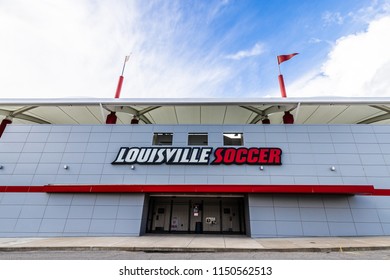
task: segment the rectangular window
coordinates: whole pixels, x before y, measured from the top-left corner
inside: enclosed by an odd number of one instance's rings
[[[173,133],[154,133],[153,138],[153,145],[172,145]]]
[[[243,144],[243,133],[223,133],[223,136],[224,146],[242,146]]]
[[[189,133],[188,136],[188,145],[191,146],[204,146],[208,145],[208,134],[206,133]]]

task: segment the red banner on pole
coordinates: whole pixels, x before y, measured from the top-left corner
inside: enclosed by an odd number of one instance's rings
[[[283,62],[288,60],[292,58],[293,57],[299,53],[292,53],[294,54],[282,55],[277,56],[278,62],[278,64],[284,63]]]

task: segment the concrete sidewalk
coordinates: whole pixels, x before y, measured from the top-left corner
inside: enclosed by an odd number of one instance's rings
[[[290,252],[311,252],[334,251],[382,250],[390,250],[390,236],[360,237],[321,237],[299,238],[252,238],[244,236],[234,236],[226,235],[222,236],[208,235],[147,235],[138,237],[62,237],[28,238],[0,238],[0,251],[30,251],[43,250],[50,251],[69,250],[107,250],[130,251],[163,252],[249,252],[269,251]]]

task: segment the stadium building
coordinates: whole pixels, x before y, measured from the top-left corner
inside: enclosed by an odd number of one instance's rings
[[[390,98],[361,99],[351,98],[314,98],[310,99],[276,98],[272,99],[7,99],[0,99],[0,237],[79,236],[136,236],[155,233],[238,234],[256,237],[345,236],[390,235]]]

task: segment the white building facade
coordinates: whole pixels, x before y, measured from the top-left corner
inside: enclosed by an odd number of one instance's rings
[[[283,106],[273,115],[269,113],[271,124],[234,121],[214,124],[212,119],[208,122],[190,123],[172,122],[158,123],[152,115],[144,114],[139,124],[132,124],[77,123],[34,123],[30,120],[7,125],[0,139],[0,237],[75,236],[137,236],[147,233],[186,233],[243,234],[254,237],[345,236],[390,235],[390,125],[373,120],[382,114],[369,113],[356,124],[349,121],[342,123],[310,123],[306,117],[311,114],[298,103],[277,105],[275,101],[268,106],[256,101],[258,112],[249,119],[259,121],[260,107]],[[295,124],[275,123],[286,108],[295,116]],[[110,108],[119,108],[118,104],[103,105],[96,101],[96,113],[100,109],[105,117]],[[17,106],[3,101],[3,111],[12,111],[6,106]],[[200,104],[192,104],[184,113],[190,114],[193,107]],[[210,104],[215,110],[226,105]],[[183,104],[177,102],[176,107],[182,109]],[[38,119],[38,113],[29,116]],[[66,105],[54,104],[55,108]],[[78,119],[84,115],[77,112]]]

